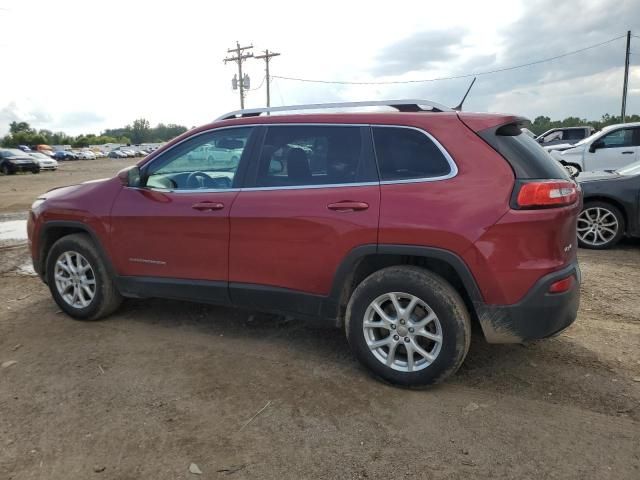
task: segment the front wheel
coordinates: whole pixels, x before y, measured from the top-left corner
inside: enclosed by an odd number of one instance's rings
[[[563,165],[566,170],[572,178],[575,177],[581,173],[581,169],[578,165],[574,164],[567,163],[563,163]]]
[[[609,249],[616,245],[625,233],[625,220],[623,215],[619,209],[610,203],[598,201],[585,203],[583,209],[579,215],[577,223],[577,229],[578,243],[580,247],[591,249]]]
[[[456,372],[462,363],[469,349],[471,333],[470,318],[462,298],[443,278],[427,270],[412,266],[394,266],[377,271],[368,277],[355,289],[347,307],[346,320],[346,332],[349,343],[356,357],[376,376],[391,383],[406,386],[422,386],[441,382]]]
[[[85,234],[74,234],[63,237],[55,242],[48,254],[46,269],[47,282],[53,298],[61,309],[73,318],[81,320],[96,320],[108,315],[117,309],[122,302],[122,298],[115,286],[106,265],[91,238]]]

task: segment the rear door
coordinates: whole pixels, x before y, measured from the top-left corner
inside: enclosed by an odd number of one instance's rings
[[[585,171],[604,170],[614,170],[625,166],[637,160],[638,140],[638,128],[620,128],[606,134],[595,142],[601,144],[595,151],[585,150],[584,159]]]
[[[232,206],[231,222],[229,279],[231,299],[237,303],[314,315],[318,314],[319,298],[328,295],[338,266],[354,248],[367,245],[376,250],[380,193],[369,127],[353,125],[284,125],[267,126],[257,160],[249,172],[250,188],[243,188]]]

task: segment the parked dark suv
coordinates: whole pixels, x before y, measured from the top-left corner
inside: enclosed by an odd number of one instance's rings
[[[261,115],[266,110],[246,110],[225,115],[215,122],[185,133],[114,178],[51,190],[34,203],[27,224],[34,266],[62,310],[76,319],[94,320],[112,313],[125,297],[160,297],[241,306],[321,319],[344,329],[356,357],[379,377],[401,385],[422,385],[441,381],[456,371],[465,358],[471,339],[471,323],[478,322],[488,342],[522,342],[554,335],[573,323],[578,308],[580,274],[576,257],[576,220],[581,207],[580,189],[532,138],[521,133],[523,118],[507,115],[460,113],[426,100],[327,105],[322,108],[389,105],[399,112],[368,113]],[[207,155],[192,155],[207,146],[233,143],[237,155],[217,157],[215,148],[205,148]],[[299,107],[276,107],[271,111],[303,109]]]

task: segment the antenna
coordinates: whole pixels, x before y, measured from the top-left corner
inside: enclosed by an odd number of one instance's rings
[[[463,97],[459,104],[455,107],[453,107],[453,110],[458,111],[462,111],[462,106],[475,82],[477,77],[474,77],[471,83]]]

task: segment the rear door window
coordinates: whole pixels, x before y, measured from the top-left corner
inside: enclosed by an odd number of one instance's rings
[[[569,129],[571,130],[566,130],[564,134],[563,139],[568,140],[580,140],[586,137],[587,132],[583,129]]]
[[[449,176],[454,173],[452,163],[438,145],[424,132],[416,129],[405,127],[372,127],[376,155],[381,181],[388,181],[430,179]]]
[[[335,185],[377,181],[374,164],[363,127],[357,126],[291,125],[276,125],[268,127],[259,158],[257,177],[255,182],[257,187],[285,187]]]

